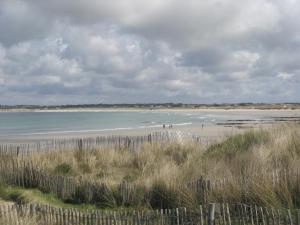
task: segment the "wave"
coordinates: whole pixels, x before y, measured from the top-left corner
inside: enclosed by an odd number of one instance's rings
[[[201,116],[198,116],[194,117],[190,117],[193,119],[207,119],[209,117]]]
[[[100,132],[110,131],[129,130],[143,129],[152,128],[162,128],[162,124],[158,124],[160,125],[142,126],[134,127],[116,128],[97,129],[83,130],[76,130],[60,131],[56,131],[40,132],[26,133],[20,134],[16,134],[19,135],[23,136],[26,135],[41,135],[56,134],[60,134],[77,133],[81,133]],[[191,125],[193,124],[188,122],[186,123],[178,123],[172,124],[174,128],[174,126],[184,126]],[[168,124],[167,122],[166,124]]]
[[[183,123],[171,124],[177,126],[181,126],[192,125],[192,123],[190,122],[186,122],[188,123]]]

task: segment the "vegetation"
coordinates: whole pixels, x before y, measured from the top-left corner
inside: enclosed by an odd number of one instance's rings
[[[59,174],[70,174],[72,172],[72,168],[71,165],[70,165],[66,163],[61,163],[63,164],[58,164],[54,169],[54,173]]]
[[[63,152],[41,152],[21,158],[33,163],[35,167],[42,169],[48,174],[73,178],[79,182],[74,195],[53,204],[64,204],[68,203],[77,204],[92,203],[98,207],[114,207],[157,208],[196,207],[204,199],[199,197],[199,193],[188,187],[189,182],[203,177],[213,180],[220,180],[221,188],[217,188],[207,194],[206,200],[210,202],[242,202],[264,206],[283,207],[300,207],[300,188],[298,184],[300,177],[298,173],[300,166],[300,126],[288,124],[266,130],[252,130],[233,136],[222,142],[214,144],[206,148],[194,143],[186,144],[158,145],[144,145],[140,151],[135,152],[125,149],[121,150],[107,149],[92,149],[71,150]],[[28,201],[28,196],[39,196],[43,194],[39,191],[30,189],[30,192],[7,192],[10,194],[3,194],[3,186],[0,190],[0,196],[10,196],[6,199],[17,201]],[[130,185],[133,189],[129,197],[125,202],[118,190],[118,185],[124,183]],[[105,184],[102,188],[96,188],[91,197],[82,179],[96,185]],[[44,201],[51,202],[55,196],[47,194],[49,199]],[[38,198],[31,198],[30,201],[42,201]],[[274,174],[279,176],[274,181]]]
[[[51,109],[49,110],[66,109],[91,109],[89,108],[95,109],[99,109],[108,108],[112,109],[117,108],[121,108],[144,109],[162,109],[160,108],[169,109],[183,108],[187,109],[196,108],[198,109],[201,108],[224,109],[300,109],[300,103],[276,103],[272,104],[262,103],[242,103],[232,104],[228,103],[212,104],[195,104],[173,103],[147,103],[141,104],[143,103],[129,104],[105,104],[99,103],[101,104],[92,104],[70,105],[0,105],[0,109],[5,110],[21,109],[30,110],[44,110]]]
[[[265,130],[259,130],[257,131],[251,130],[243,134],[238,134],[234,136],[228,138],[228,139],[221,143],[214,144],[208,147],[207,151],[205,153],[207,159],[213,158],[218,159],[230,159],[240,155],[240,154],[248,152],[252,147],[252,149],[266,144],[271,141],[271,137],[269,132]]]
[[[97,209],[96,205],[86,204],[70,204],[63,202],[63,201],[52,194],[48,193],[44,193],[41,191],[37,189],[27,188],[27,189],[19,187],[11,186],[2,184],[1,186],[0,184],[0,198],[8,202],[14,202],[18,204],[26,204],[34,202],[36,203],[45,204],[49,204],[55,207],[64,208],[68,208],[89,209]]]

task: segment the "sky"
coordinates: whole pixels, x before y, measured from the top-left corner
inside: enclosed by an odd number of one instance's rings
[[[211,0],[207,1],[191,0],[75,0],[0,0],[0,104],[77,104],[100,103],[151,103],[172,102],[195,103],[282,102],[300,102],[300,0]]]

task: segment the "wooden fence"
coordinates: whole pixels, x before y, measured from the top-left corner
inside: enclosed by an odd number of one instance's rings
[[[61,199],[67,201],[76,201],[84,203],[90,203],[97,204],[102,203],[106,204],[104,196],[109,196],[118,199],[120,205],[132,205],[137,202],[141,203],[145,200],[150,198],[151,190],[144,186],[123,182],[114,186],[109,186],[105,183],[66,176],[54,175],[48,173],[29,162],[16,159],[1,160],[0,167],[0,181],[12,185],[28,188],[37,188],[42,191],[48,193],[52,193]],[[246,203],[251,193],[251,188],[256,185],[272,184],[272,191],[275,193],[283,187],[290,193],[300,193],[300,173],[283,170],[281,171],[274,171],[267,173],[253,174],[247,177],[232,177],[216,180],[202,177],[196,180],[183,184],[177,184],[179,188],[186,188],[196,195],[198,203],[206,203],[210,201],[211,197],[218,195],[218,201],[226,201],[226,194],[234,187],[244,198]],[[299,206],[299,196],[291,196],[294,203]]]
[[[222,139],[222,137],[211,137],[201,136],[189,133],[175,132],[155,132],[150,134],[142,136],[102,136],[91,138],[67,138],[53,139],[37,141],[31,143],[9,144],[4,143],[0,145],[0,154],[11,154],[15,155],[24,154],[28,154],[36,152],[59,150],[74,150],[79,149],[92,150],[101,148],[116,149],[123,149],[138,150],[146,143],[150,144],[154,144],[158,143],[162,144],[191,142],[200,143],[206,145],[210,143],[215,142]]]
[[[29,162],[20,162],[12,160],[7,160],[7,161],[0,163],[0,181],[12,185],[27,188],[37,188],[42,191],[48,193],[52,193],[59,198],[65,201],[79,202],[81,203],[108,204],[107,200],[113,198],[118,200],[118,205],[134,205],[134,203],[145,203],[151,194],[149,189],[142,185],[139,185],[123,182],[117,185],[109,186],[107,184],[89,180],[85,180],[84,178],[77,179],[72,177],[56,175],[52,175],[40,169]],[[199,190],[199,194],[204,198],[200,201],[204,202],[208,192],[205,189]],[[207,185],[203,185],[203,187],[207,187]],[[206,183],[206,180],[202,181]]]
[[[30,204],[24,205],[0,204],[0,224],[11,225],[25,225],[24,221],[28,220],[35,221],[39,224],[48,225],[137,225],[276,225],[300,225],[300,211],[295,209],[278,209],[253,206],[242,204],[236,204],[212,203],[210,204],[201,205],[197,208],[192,209],[186,208],[167,209],[155,210],[147,210],[143,211],[139,210],[121,210],[117,211],[107,210],[81,210],[72,208],[68,209],[62,208],[57,208],[47,205]]]

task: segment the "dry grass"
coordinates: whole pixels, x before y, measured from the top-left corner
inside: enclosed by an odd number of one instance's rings
[[[193,178],[198,178],[201,174],[201,170],[187,171],[191,166],[195,160],[201,156],[205,149],[200,146],[192,145],[182,146],[178,144],[168,145],[169,146],[157,145],[146,145],[138,152],[129,151],[125,149],[124,150],[104,149],[91,151],[87,150],[70,151],[60,152],[51,152],[43,154],[36,154],[30,157],[40,167],[45,169],[50,173],[60,175],[65,175],[69,176],[90,178],[99,182],[113,185],[121,183],[125,181],[133,184],[142,183],[150,186],[155,180],[163,180],[168,183],[180,181],[187,181]],[[186,175],[188,171],[189,176]]]
[[[187,182],[203,176],[213,179],[229,178],[226,188],[212,193],[209,197],[209,201],[243,202],[252,203],[260,205],[293,207],[300,206],[300,188],[297,179],[282,183],[274,187],[272,178],[263,175],[269,174],[274,171],[281,171],[286,170],[295,172],[300,170],[300,126],[296,124],[288,124],[266,130],[252,130],[231,137],[221,143],[212,145],[207,148],[192,143],[181,145],[175,143],[171,145],[146,145],[138,152],[133,152],[125,149],[121,150],[107,149],[84,150],[73,151],[40,153],[30,156],[30,160],[34,161],[37,165],[52,174],[56,174],[78,178],[83,177],[90,180],[106,184],[111,188],[109,196],[112,207],[121,204],[114,196],[113,189],[114,185],[126,182],[147,188],[147,194],[146,198],[143,187],[137,192],[131,206],[142,203],[136,199],[144,198],[147,206],[156,208],[185,206],[192,207],[199,204],[198,199],[194,192],[181,186]],[[248,184],[247,195],[245,195],[243,188],[240,184],[233,182],[233,177],[252,179],[252,183]]]
[[[84,176],[102,182],[110,184],[118,184],[124,181],[132,183],[141,183],[150,184],[159,179],[163,180],[167,183],[178,182],[186,182],[198,178],[203,175],[216,179],[219,179],[230,176],[246,176],[247,174],[260,173],[263,171],[272,171],[275,169],[285,169],[296,170],[299,168],[300,150],[300,129],[299,125],[282,125],[282,126],[267,130],[251,130],[247,132],[230,137],[222,143],[214,144],[205,149],[202,145],[190,144],[181,145],[175,143],[171,145],[146,145],[138,152],[134,152],[126,150],[103,149],[91,151],[87,150],[56,152],[41,153],[31,156],[32,160],[52,174],[57,174],[77,177]]]

